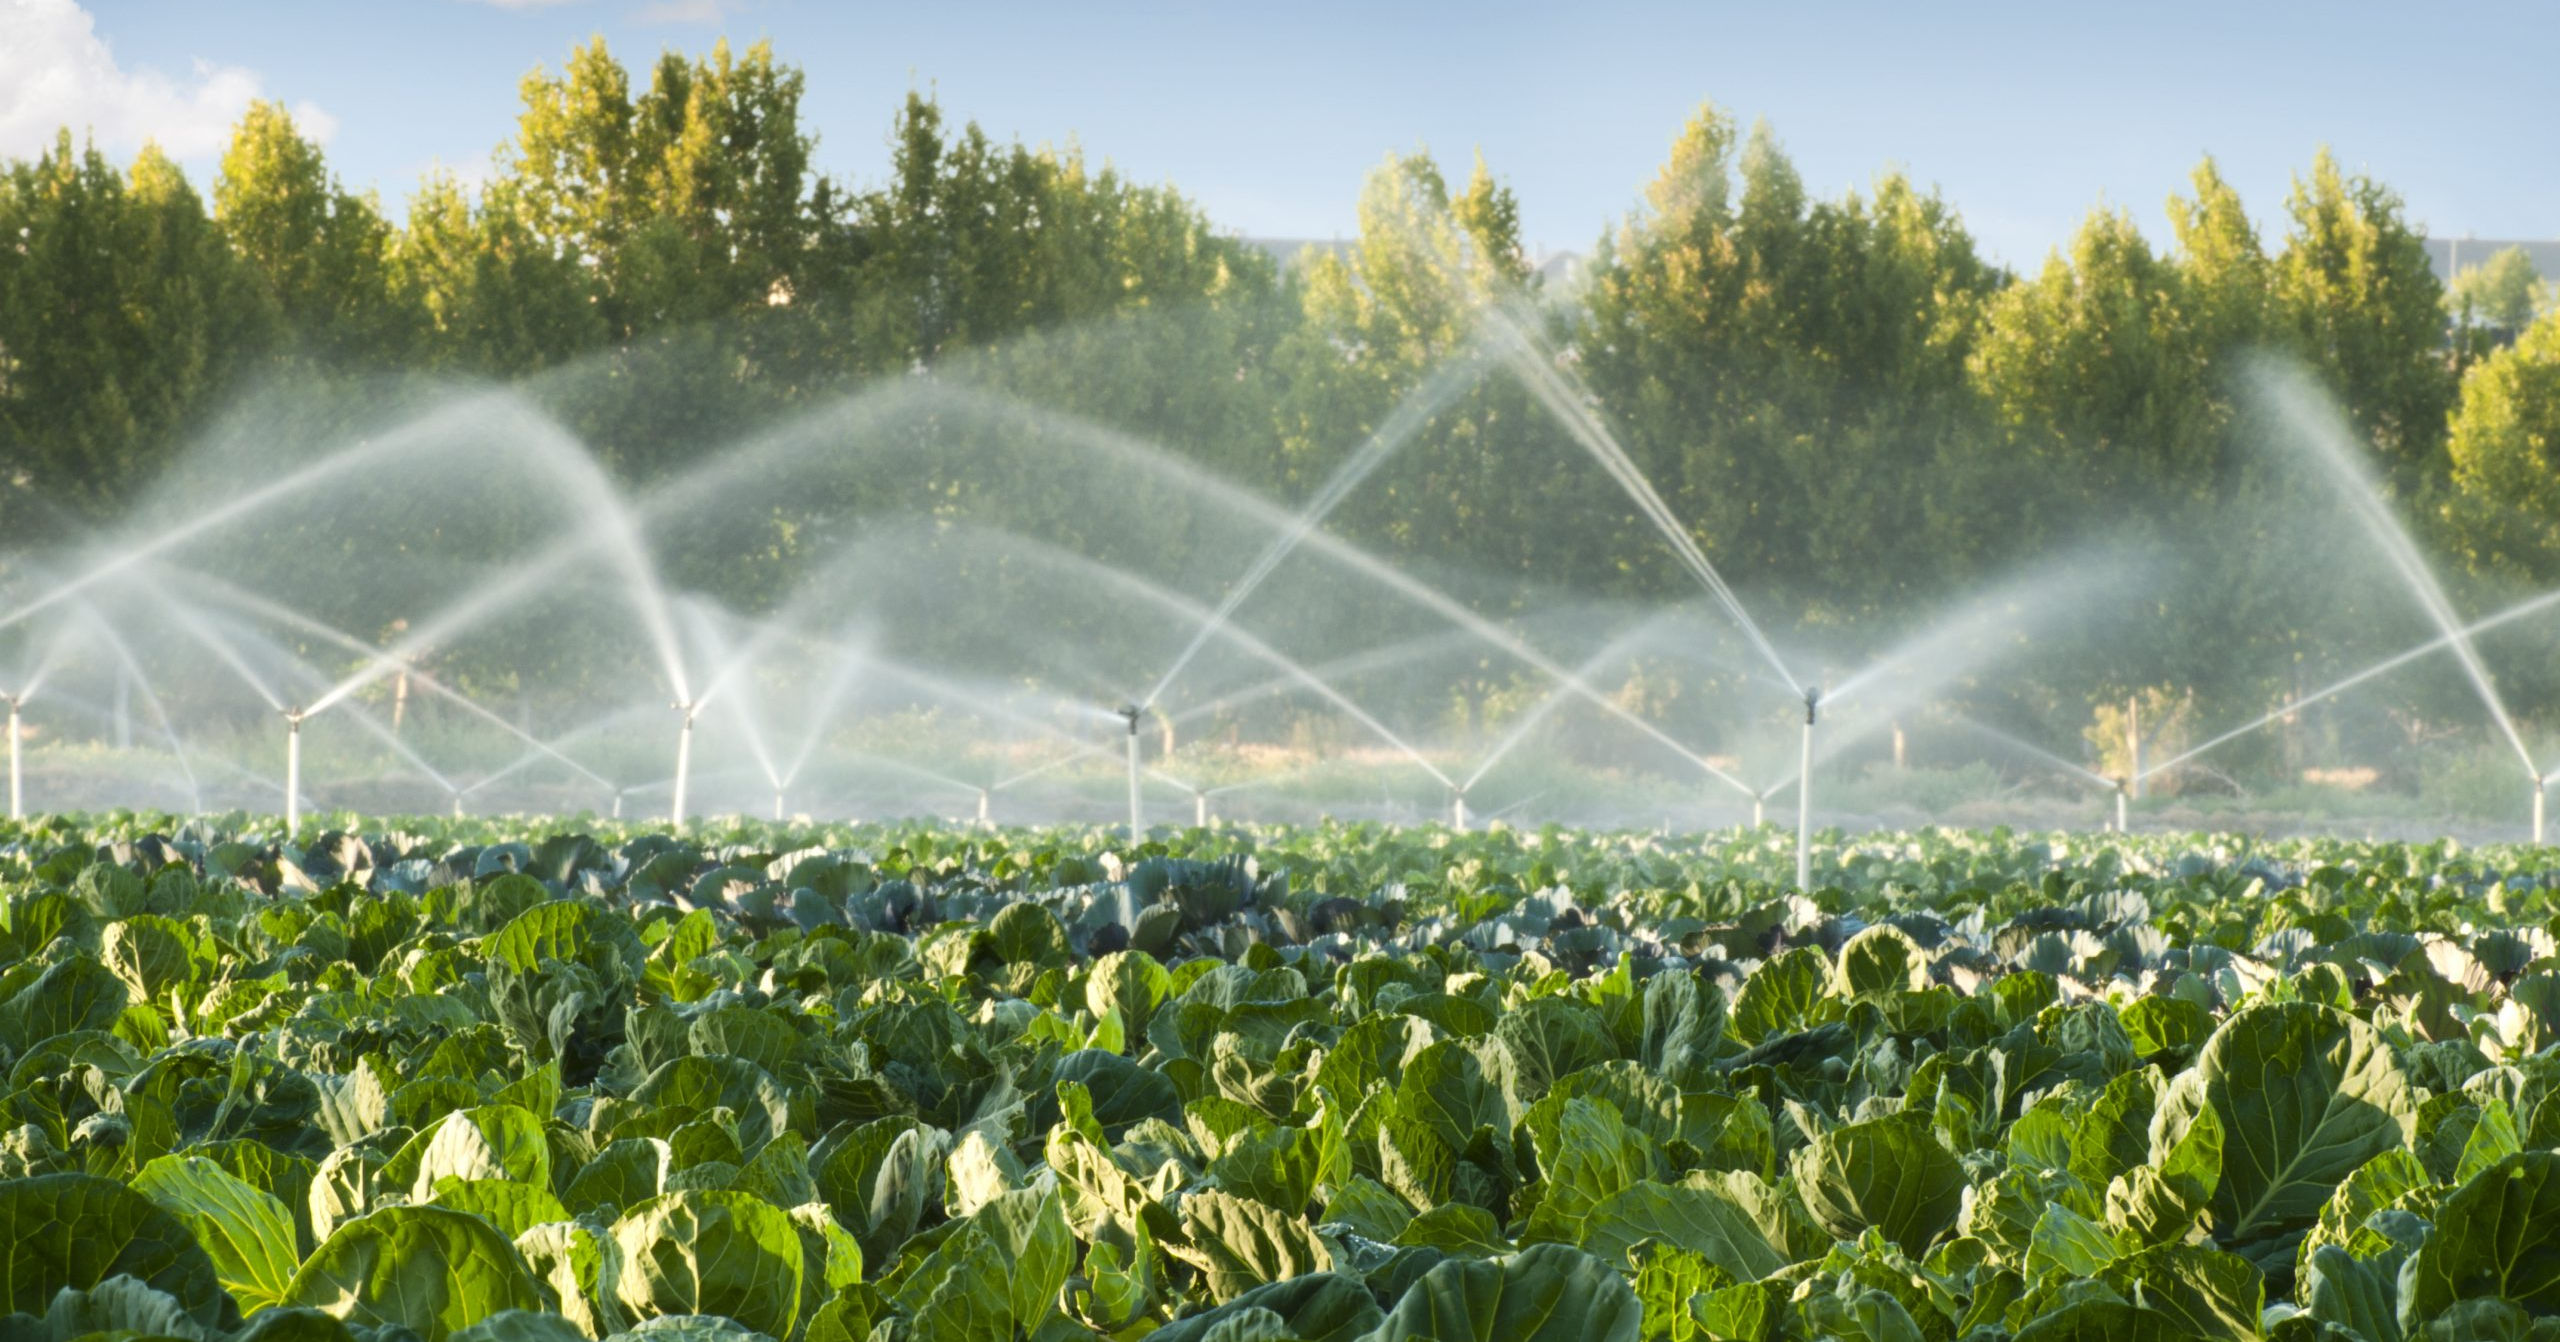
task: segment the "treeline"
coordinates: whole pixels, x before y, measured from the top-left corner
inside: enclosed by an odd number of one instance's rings
[[[2034,272],[2015,276],[1982,258],[1954,206],[1895,172],[1833,199],[1809,192],[1771,134],[1706,109],[1682,129],[1641,207],[1595,246],[1574,301],[1539,305],[1512,194],[1482,162],[1458,185],[1426,154],[1389,156],[1361,195],[1357,241],[1283,268],[1169,188],[1134,184],[1074,152],[1000,143],[916,96],[896,116],[886,178],[847,184],[813,171],[800,74],[761,47],[626,69],[598,41],[524,83],[521,122],[485,181],[426,180],[396,225],[376,197],[347,188],[280,107],[258,104],[242,120],[207,195],[154,148],[119,166],[66,130],[52,151],[0,175],[0,529],[27,539],[114,517],[215,412],[249,387],[389,369],[542,383],[577,434],[629,481],[655,480],[848,385],[968,364],[1025,399],[1146,436],[1285,501],[1301,498],[1466,345],[1488,303],[1521,309],[1712,559],[1788,624],[1881,628],[2038,556],[2130,529],[2156,550],[2229,548],[2236,556],[2134,611],[2145,638],[2110,649],[2052,694],[2064,719],[2137,686],[2284,692],[2318,652],[2298,593],[2245,597],[2250,570],[2285,558],[2267,517],[2331,509],[2270,469],[2242,369],[2266,351],[2307,366],[2383,463],[2401,508],[2487,580],[2560,579],[2560,319],[2447,298],[2396,195],[2321,153],[2262,227],[2208,159],[2168,207],[2172,244],[2156,249],[2122,209],[2100,208]],[[1338,524],[1387,553],[1549,588],[1648,598],[1689,594],[1688,581],[1520,379],[1489,376],[1436,406],[1413,449],[1342,507]]]

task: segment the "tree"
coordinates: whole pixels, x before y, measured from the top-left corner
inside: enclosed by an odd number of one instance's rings
[[[1760,126],[1745,141],[1722,113],[1708,106],[1689,121],[1647,194],[1647,208],[1603,242],[1591,267],[1590,322],[1576,342],[1588,375],[1636,461],[1729,579],[1828,623],[1910,605],[2003,556],[2003,532],[1974,525],[1991,463],[1978,453],[1964,370],[1998,273],[1980,261],[1954,212],[1898,175],[1881,177],[1871,195],[1812,201],[1772,134]],[[1650,570],[1655,591],[1672,591],[1668,569]]]
[[[512,180],[509,198],[535,237],[594,269],[611,333],[619,340],[685,323],[746,314],[791,302],[808,282],[802,271],[833,190],[809,172],[812,141],[799,127],[802,73],[776,62],[766,42],[736,57],[724,40],[698,62],[667,52],[652,69],[649,88],[634,98],[629,74],[600,39],[576,49],[560,74],[539,70],[525,79],[517,138],[501,155],[501,171]]]
[[[278,104],[258,100],[244,114],[224,154],[214,196],[216,222],[236,253],[260,276],[285,325],[310,353],[368,364],[389,364],[405,356],[413,325],[411,313],[394,300],[386,263],[393,232],[370,196],[345,192],[328,171],[318,146],[300,134],[287,111]]]
[[[2455,496],[2447,511],[2459,543],[2475,568],[2500,570],[2547,582],[2560,567],[2560,312],[2533,322],[2512,346],[2491,353],[2466,371],[2447,439]]]
[[[396,240],[390,257],[392,284],[400,299],[418,310],[428,333],[421,345],[421,362],[499,376],[522,375],[602,345],[606,331],[590,272],[534,233],[513,200],[514,183],[500,178],[476,203],[449,174],[429,178],[412,198],[406,227]]]
[[[2442,478],[2444,430],[2456,383],[2445,349],[2441,291],[2419,235],[2406,224],[2398,195],[2368,177],[2346,175],[2325,148],[2306,177],[2296,178],[2288,203],[2291,226],[2277,264],[2275,301],[2300,350],[2322,372],[2354,423],[2367,435],[2405,493]]]
[[[2445,306],[2459,329],[2484,328],[2496,341],[2514,340],[2533,319],[2541,296],[2541,276],[2524,248],[2510,246],[2494,254],[2487,262],[2463,269],[2454,276],[2444,295]]]
[[[12,535],[26,537],[65,522],[104,519],[150,479],[212,399],[223,393],[268,341],[273,315],[253,276],[230,255],[178,167],[155,147],[145,147],[123,179],[93,146],[77,148],[65,130],[50,152],[0,173],[0,236],[19,240],[0,250],[0,458],[11,466],[0,497]]]

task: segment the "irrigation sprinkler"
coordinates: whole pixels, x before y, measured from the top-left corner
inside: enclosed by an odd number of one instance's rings
[[[1458,833],[1466,833],[1469,827],[1469,816],[1466,800],[1466,795],[1463,789],[1453,789],[1451,795],[1452,829]]]
[[[7,717],[9,786],[9,817],[14,823],[24,820],[23,801],[21,749],[21,714],[22,692],[7,696]]]
[[[455,790],[452,794],[451,801],[451,817],[456,820],[462,820],[465,814],[463,793],[459,790]]]
[[[777,788],[773,794],[773,806],[772,817],[775,822],[781,822],[785,817],[785,795],[783,789]]]
[[[622,819],[626,790],[618,788],[613,795],[610,814],[612,818],[617,820]]]
[[[2547,776],[2536,774],[2531,777],[2532,788],[2530,812],[2530,842],[2537,847],[2543,845],[2545,833],[2546,794],[2551,779]]]
[[[1194,827],[1206,829],[1211,821],[1208,805],[1208,795],[1206,791],[1195,789],[1193,793],[1194,801]]]
[[[1761,829],[1765,823],[1765,805],[1769,793],[1765,790],[1756,790],[1752,793],[1751,826],[1754,831]]]
[[[682,715],[673,777],[670,818],[672,826],[681,833],[685,822],[690,758],[695,724],[699,703],[679,700],[670,705]]]
[[[992,828],[991,815],[991,788],[981,787],[977,790],[976,823],[980,828]]]
[[[1811,861],[1810,840],[1811,785],[1814,762],[1814,735],[1821,692],[1818,686],[1808,685],[1804,691],[1805,714],[1802,738],[1800,769],[1797,780],[1799,806],[1796,857],[1796,886],[1799,891],[1810,890]]]
[[[285,818],[287,839],[298,838],[300,808],[301,728],[305,713],[299,705],[286,708],[283,713],[288,726],[285,792]]]
[[[1142,841],[1143,827],[1143,802],[1142,798],[1140,720],[1144,710],[1139,704],[1132,703],[1116,711],[1125,720],[1127,727],[1127,766],[1129,813],[1129,843],[1134,850]]]
[[[2120,835],[2129,834],[2129,799],[2133,783],[2131,777],[2114,780],[2115,832]]]

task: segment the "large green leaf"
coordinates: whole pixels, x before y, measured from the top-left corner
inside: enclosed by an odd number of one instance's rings
[[[1638,1342],[1643,1316],[1641,1303],[1624,1277],[1607,1263],[1575,1248],[1552,1244],[1535,1246],[1500,1260],[1447,1260],[1433,1267],[1407,1290],[1367,1342]]]
[[[802,1246],[788,1214],[750,1195],[732,1192],[681,1191],[665,1194],[628,1210],[612,1227],[623,1264],[617,1287],[618,1300],[635,1316],[719,1314],[776,1337],[788,1337],[798,1317],[804,1267]]]
[[[2213,1109],[2222,1128],[2222,1171],[2210,1203],[2214,1234],[2232,1246],[2272,1240],[2312,1224],[2337,1184],[2375,1155],[2406,1146],[2414,1134],[2416,1104],[2393,1052],[2370,1026],[2331,1007],[2295,1002],[2250,1007],[2229,1018],[2208,1041],[2193,1066],[2162,1093],[2152,1135],[2155,1161],[2166,1156],[2202,1109]]]
[[[246,1313],[281,1302],[300,1261],[296,1220],[282,1201],[236,1177],[214,1160],[195,1155],[174,1155],[156,1158],[135,1177],[131,1187],[178,1219],[212,1260],[223,1285]]]
[[[7,1243],[7,1305],[12,1311],[42,1315],[60,1290],[86,1290],[113,1276],[129,1276],[176,1299],[195,1322],[209,1328],[223,1325],[234,1305],[223,1289],[218,1268],[181,1220],[132,1189],[110,1179],[64,1172],[0,1182],[0,1242]]]
[[[2528,1151],[2502,1158],[2445,1199],[2438,1209],[2434,1229],[2412,1259],[2402,1284],[2401,1318],[2412,1329],[2463,1300],[2492,1297],[2510,1300],[2539,1316],[2560,1315],[2560,1152]]]
[[[1267,1205],[1214,1190],[1207,1190],[1184,1196],[1179,1208],[1184,1244],[1169,1247],[1203,1271],[1211,1299],[1224,1302],[1254,1287],[1332,1268],[1330,1252],[1303,1219]]]
[[[1696,1184],[1668,1184],[1648,1180],[1625,1188],[1601,1202],[1585,1220],[1582,1247],[1614,1263],[1628,1263],[1633,1247],[1652,1239],[1697,1254],[1739,1280],[1750,1281],[1770,1275],[1786,1265],[1788,1259],[1768,1238],[1751,1214],[1721,1190]]]
[[[1939,1141],[1927,1116],[1907,1111],[1833,1129],[1819,1136],[1796,1155],[1795,1176],[1807,1209],[1824,1230],[1846,1240],[1872,1227],[1916,1256],[1956,1220],[1967,1182],[1961,1162]]]
[[[315,1308],[362,1327],[394,1325],[412,1330],[427,1342],[443,1342],[451,1334],[503,1310],[540,1310],[554,1307],[511,1241],[483,1218],[445,1208],[418,1206],[381,1209],[340,1225],[300,1269],[285,1292],[286,1304]]]

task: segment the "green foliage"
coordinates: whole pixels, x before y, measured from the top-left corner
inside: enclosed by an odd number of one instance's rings
[[[135,851],[123,821],[105,821],[76,862],[6,868],[9,933],[66,932],[0,964],[14,1131],[0,1147],[0,1217],[11,1230],[13,1310],[50,1339],[118,1328],[203,1342],[329,1342],[395,1327],[432,1342],[567,1342],[568,1337],[1047,1339],[1670,1337],[1693,1339],[2056,1337],[2529,1336],[2560,1314],[2552,1280],[2560,1107],[2548,969],[2534,969],[2548,905],[2452,850],[2305,842],[2211,860],[2156,838],[2052,850],[2004,835],[1914,835],[1909,863],[1856,865],[1824,906],[1763,886],[1733,885],[1732,928],[1783,927],[1801,946],[1631,952],[1662,920],[1664,885],[1714,888],[1752,858],[1751,837],[1674,848],[1653,835],[1258,831],[1259,883],[1194,900],[1170,960],[1093,947],[1122,893],[1075,862],[1081,831],[975,835],[909,878],[944,911],[916,949],[832,976],[818,950],[902,933],[754,921],[758,841],[593,840],[603,875],[575,895],[530,876],[398,896],[418,916],[361,963],[294,977],[299,948],[257,932],[393,901],[392,876],[151,913],[155,884],[87,854]],[[189,1001],[209,978],[276,977],[270,1013],[199,1037],[119,1037],[141,1001]],[[604,1032],[591,1073],[570,1072],[548,1030],[507,1024],[510,981],[604,995],[556,1007]],[[1455,936],[1419,946],[1355,919],[1335,956],[1285,930],[1319,898],[1447,921]],[[1585,923],[1538,933],[1476,890],[1570,869]],[[2112,961],[2051,961],[2054,927],[2115,950]],[[1204,831],[1167,854],[1196,880],[1223,839]],[[1422,854],[1472,863],[1470,882],[1411,881]],[[940,842],[924,829],[877,829],[859,841],[872,853]],[[185,854],[174,859],[216,896],[245,880]],[[993,863],[1029,855],[1014,888],[988,896]],[[414,974],[425,946],[457,958],[449,980]],[[1473,950],[1484,918],[1512,929],[1501,951]],[[2054,897],[2103,873],[2105,899]],[[1627,951],[1565,968],[1569,946]],[[1082,1046],[1118,1017],[1121,1050]],[[678,918],[662,891],[709,901]]]

